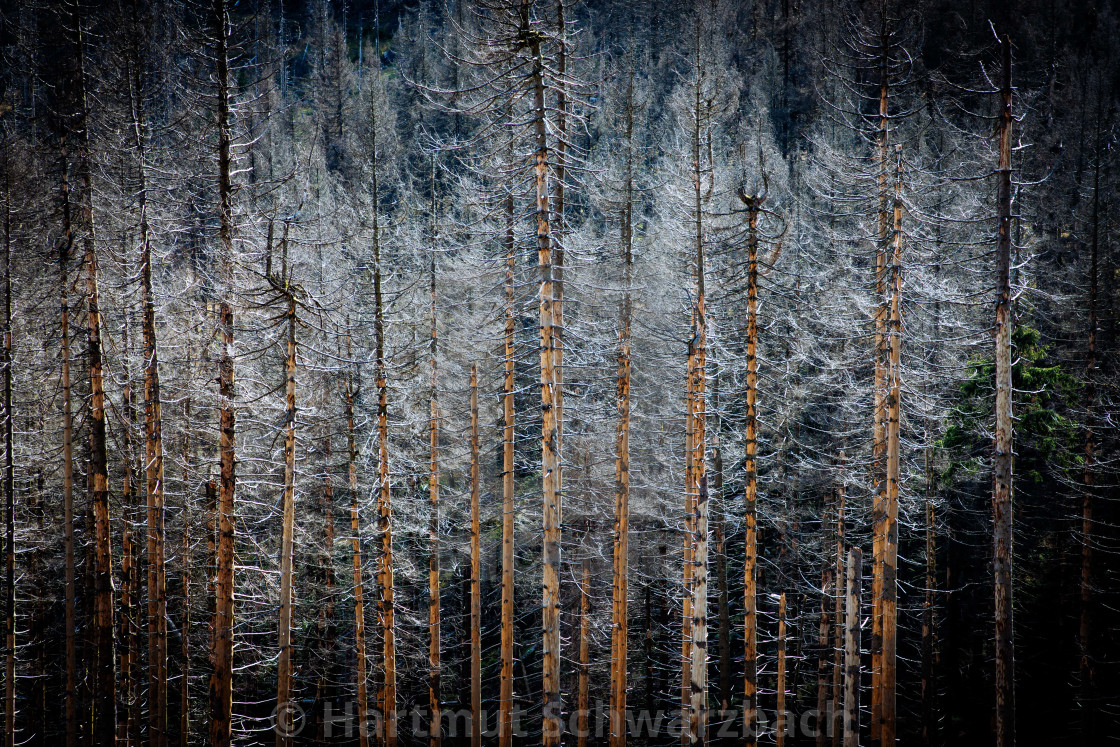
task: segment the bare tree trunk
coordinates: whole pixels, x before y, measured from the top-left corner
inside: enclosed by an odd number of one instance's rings
[[[480,502],[480,456],[478,394],[478,369],[475,363],[471,370],[470,398],[471,416],[471,495],[470,512],[471,550],[470,611],[470,665],[471,739],[472,747],[482,747],[482,722],[484,717],[481,706],[481,598],[480,577],[481,573]]]
[[[934,505],[935,478],[933,460],[933,447],[931,442],[926,448],[925,544],[925,575],[921,633],[921,663],[922,679],[921,690],[922,712],[922,741],[928,747],[935,745],[937,724],[935,707],[936,687],[934,679],[935,632],[936,549]]]
[[[102,744],[111,744],[116,736],[116,665],[114,648],[112,559],[108,486],[105,395],[104,391],[99,282],[99,265],[96,248],[92,203],[91,161],[88,108],[85,74],[84,22],[76,8],[74,14],[77,37],[77,121],[75,127],[79,144],[80,206],[82,213],[87,312],[87,350],[90,383],[89,470],[93,527],[93,645],[95,656],[94,712],[93,737]]]
[[[625,291],[620,310],[620,323],[616,404],[617,408],[614,535],[613,552],[610,741],[611,747],[626,747],[628,619],[628,574],[630,470],[629,459],[631,351],[633,215],[633,77],[631,73],[627,90],[626,125],[627,146],[625,195],[620,222]]]
[[[880,739],[883,747],[894,747],[896,740],[897,621],[897,574],[898,532],[897,525],[900,472],[900,359],[902,336],[901,298],[902,276],[901,256],[902,246],[902,163],[901,146],[897,146],[898,163],[893,208],[893,230],[892,251],[888,268],[890,280],[890,303],[888,324],[887,415],[886,493],[882,514],[882,582],[880,607],[882,616],[881,690],[880,703],[881,716]]]
[[[145,473],[147,504],[147,534],[146,541],[148,588],[149,732],[153,747],[166,744],[167,724],[167,663],[166,588],[164,557],[164,467],[163,463],[161,405],[152,278],[150,235],[147,212],[146,169],[146,126],[143,114],[141,80],[139,72],[134,65],[131,76],[134,143],[138,159],[138,191],[140,223],[142,330],[144,350]]]
[[[134,680],[134,667],[137,663],[133,605],[139,592],[137,563],[138,555],[134,533],[134,519],[135,501],[133,493],[136,478],[132,436],[135,420],[132,386],[132,374],[130,365],[131,347],[129,335],[129,323],[127,319],[122,325],[122,401],[123,419],[121,431],[121,441],[124,459],[124,465],[121,495],[122,510],[119,626],[118,630],[119,650],[120,693],[124,702],[117,714],[117,743],[125,747],[130,746],[133,729],[132,717],[137,710],[137,690]]]
[[[513,217],[513,196],[510,192],[506,197],[505,208],[506,230],[505,314],[503,395],[503,457],[502,480],[503,509],[502,516],[500,646],[499,747],[512,747],[513,672],[514,574],[514,487],[515,483],[514,444],[514,416],[515,364],[514,337],[515,333],[514,284],[515,251]]]
[[[884,692],[883,649],[884,640],[883,619],[884,570],[887,539],[885,461],[887,449],[888,306],[887,295],[888,258],[891,224],[891,210],[889,190],[889,70],[891,43],[885,4],[881,4],[879,11],[880,28],[879,51],[880,78],[878,146],[878,240],[876,245],[874,345],[872,491],[873,546],[872,613],[871,653],[872,657],[871,742],[878,747],[894,747],[881,740]]]
[[[786,616],[787,612],[786,593],[782,592],[779,597],[777,651],[776,716],[776,743],[778,747],[785,747],[788,728],[786,709],[787,683],[787,629]]]
[[[1011,270],[1011,160],[1012,126],[1011,45],[1007,35],[1001,38],[1003,63],[1001,92],[1002,110],[999,125],[999,157],[997,187],[998,238],[996,250],[996,267],[997,300],[995,312],[995,344],[996,424],[993,463],[993,562],[995,605],[995,734],[997,747],[1012,747],[1015,742],[1014,666],[1012,579],[1013,436],[1011,348],[1012,319],[1010,278]]]
[[[290,747],[294,728],[295,704],[292,698],[292,642],[291,638],[292,616],[294,535],[295,508],[294,503],[295,460],[296,380],[296,356],[297,352],[296,333],[297,318],[295,293],[288,285],[287,270],[285,265],[282,286],[287,292],[287,346],[285,396],[286,401],[285,420],[285,467],[282,503],[282,528],[280,566],[280,601],[278,625],[278,648],[277,693],[275,738],[277,747]],[[286,258],[288,226],[285,222],[283,242]]]
[[[356,394],[354,376],[348,372],[345,391],[345,412],[347,424],[348,454],[348,482],[350,503],[351,545],[354,591],[356,704],[357,712],[359,747],[368,747],[368,706],[364,598],[359,511],[358,506],[357,453],[355,433],[354,400]],[[348,328],[346,339],[347,345],[347,360],[352,360],[351,340],[349,330],[349,320],[347,320]]]
[[[860,605],[862,570],[862,551],[856,546],[849,550],[847,564],[846,590],[845,648],[844,699],[844,716],[843,720],[844,740],[844,747],[859,747],[859,696],[860,664]]]
[[[823,567],[822,578],[819,625],[818,629],[817,694],[817,730],[816,741],[817,747],[824,747],[828,742],[831,726],[828,716],[829,712],[828,701],[830,687],[829,674],[830,667],[829,662],[832,639],[832,628],[831,607],[835,590],[835,582],[833,576],[833,565],[829,562]]]
[[[5,147],[4,157],[4,334],[2,363],[4,371],[3,412],[4,444],[4,474],[6,562],[5,601],[5,745],[15,747],[16,672],[15,575],[15,517],[13,416],[12,401],[12,316],[11,277],[11,196],[8,151]]]
[[[429,450],[429,693],[430,722],[429,729],[430,747],[439,747],[441,742],[440,649],[441,636],[439,510],[439,486],[440,482],[438,405],[437,396],[437,350],[438,334],[436,308],[436,268],[434,247],[430,257],[430,288],[430,350],[429,373],[430,377]],[[435,221],[436,209],[435,161],[433,155],[431,162],[431,220]],[[477,573],[472,574],[472,605],[477,583]],[[478,720],[478,711],[472,711],[472,726]],[[477,466],[473,466],[471,475],[477,475]],[[472,422],[477,420],[477,414],[472,411]],[[434,226],[430,233],[435,240]]]
[[[834,607],[835,635],[833,648],[832,695],[833,714],[830,724],[833,747],[840,747],[843,736],[843,728],[836,728],[838,719],[842,720],[843,677],[845,646],[844,640],[845,632],[844,608],[845,598],[845,529],[846,489],[842,479],[837,488],[836,536],[834,574],[835,582]],[[842,466],[846,460],[842,451],[839,456],[839,461]]]
[[[397,736],[397,715],[394,574],[391,489],[389,467],[387,411],[388,407],[387,367],[385,348],[385,331],[379,217],[378,165],[376,107],[371,107],[371,133],[373,154],[372,185],[373,208],[372,219],[373,227],[376,366],[376,384],[378,391],[377,424],[378,430],[378,528],[381,544],[381,551],[378,562],[378,576],[379,586],[378,609],[383,645],[382,675],[383,681],[380,697],[380,706],[382,721],[382,742],[385,747],[395,747]]]
[[[589,632],[591,606],[589,593],[590,577],[590,560],[585,558],[582,563],[582,573],[579,591],[580,605],[579,628],[579,664],[577,684],[577,747],[587,747],[590,734],[589,725],[590,703],[589,691],[590,667]]]
[[[192,621],[191,616],[191,594],[193,559],[190,530],[192,521],[191,510],[192,478],[191,443],[189,430],[184,429],[182,448],[184,493],[183,500],[183,532],[180,556],[182,587],[181,614],[180,717],[178,740],[180,747],[188,747],[190,740],[190,667]],[[183,404],[184,422],[190,424],[192,420],[191,400],[188,395]],[[191,351],[188,344],[186,361],[189,381],[191,374]],[[210,542],[214,541],[211,533]]]
[[[701,145],[701,90],[698,82],[695,87],[693,141],[693,175],[695,243],[696,301],[693,335],[688,349],[693,371],[691,390],[694,413],[691,445],[695,492],[693,527],[693,568],[690,580],[692,594],[690,632],[690,695],[688,708],[690,740],[692,744],[707,744],[707,663],[708,501],[708,480],[706,470],[706,384],[707,322],[705,303],[705,266],[703,226],[703,204]],[[701,66],[700,22],[698,16],[695,65],[698,72]]]
[[[61,378],[63,414],[63,474],[65,569],[65,600],[64,604],[66,665],[65,694],[66,747],[76,747],[78,736],[77,693],[78,667],[75,610],[76,584],[76,563],[74,541],[73,466],[73,434],[70,366],[70,342],[68,293],[69,283],[68,264],[73,242],[73,231],[66,140],[63,134],[61,152],[61,189],[63,200],[63,219],[64,237],[59,250],[60,294],[60,342],[62,363]]]
[[[741,198],[746,202],[748,213],[747,301],[746,404],[745,423],[744,498],[745,514],[744,563],[744,721],[745,743],[749,747],[757,743],[757,581],[757,460],[757,381],[758,301],[758,217],[764,197],[743,194]]]
[[[534,93],[534,125],[536,142],[535,165],[538,265],[540,272],[540,303],[539,307],[541,351],[543,538],[542,650],[543,654],[543,747],[559,747],[562,731],[561,716],[560,665],[561,660],[559,619],[560,601],[559,573],[561,550],[561,463],[556,393],[559,387],[556,369],[555,316],[555,300],[549,187],[544,74],[539,37],[534,36],[531,41],[533,58],[532,85]]]
[[[210,709],[210,747],[229,747],[231,739],[233,670],[234,578],[235,445],[233,333],[233,310],[228,298],[229,288],[223,288],[223,298],[218,302],[219,328],[222,340],[218,377],[220,405],[219,424],[220,479],[217,506],[218,537],[216,551],[216,576],[211,658],[212,672],[209,691]],[[213,0],[211,18],[216,49],[217,125],[219,144],[219,214],[224,282],[232,283],[233,237],[232,200],[233,196],[228,55],[229,28],[225,0]]]

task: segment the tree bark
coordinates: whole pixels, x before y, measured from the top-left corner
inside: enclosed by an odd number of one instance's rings
[[[628,577],[630,469],[629,458],[631,351],[633,215],[633,77],[631,73],[627,92],[626,123],[627,152],[623,207],[620,222],[625,291],[620,310],[620,326],[617,362],[618,369],[616,399],[617,417],[616,436],[615,495],[612,600],[612,637],[610,709],[610,747],[626,747],[628,621]]]
[[[747,302],[746,401],[745,423],[744,498],[745,513],[744,562],[744,732],[746,747],[753,747],[757,742],[757,579],[757,388],[758,294],[758,238],[757,227],[762,198],[755,196],[745,196],[748,210]]]
[[[786,593],[782,592],[779,597],[777,649],[776,716],[776,741],[777,747],[785,747],[788,729],[788,721],[786,712],[787,680],[787,600]]]
[[[276,728],[275,733],[276,747],[291,747],[296,704],[292,698],[292,618],[295,497],[296,395],[296,365],[297,345],[296,336],[297,314],[296,298],[288,278],[284,276],[281,286],[286,292],[287,351],[285,373],[285,461],[282,503],[282,526],[280,568],[280,601],[278,623],[278,644],[279,652],[277,678]],[[285,222],[284,231],[285,257],[288,227]]]
[[[997,747],[1013,747],[1015,742],[1014,665],[1012,586],[1013,439],[1011,345],[1012,320],[1011,269],[1011,165],[1012,127],[1011,46],[1007,35],[1001,38],[1003,64],[1001,88],[1002,109],[999,122],[999,158],[997,182],[998,236],[996,250],[995,369],[996,400],[995,405],[996,421],[993,462],[993,542],[995,665],[995,738]]]
[[[74,239],[73,232],[66,137],[64,133],[61,148],[61,184],[64,238],[59,247],[60,305],[61,382],[63,414],[63,477],[65,572],[65,599],[64,603],[66,664],[65,697],[66,747],[76,747],[78,736],[77,694],[78,668],[75,612],[76,592],[76,563],[74,541],[73,462],[73,433],[70,365],[70,344],[68,290],[70,284],[68,266]]]
[[[471,370],[471,488],[470,521],[471,540],[470,623],[471,658],[470,685],[471,717],[471,747],[481,747],[483,714],[481,706],[481,598],[480,577],[481,573],[480,500],[480,456],[478,394],[478,369],[475,363]]]
[[[514,204],[512,193],[508,193],[505,202],[505,218],[506,224],[505,321],[503,361],[504,366],[502,403],[503,415],[502,517],[500,645],[499,747],[511,747],[513,734],[512,714],[513,708],[513,666],[514,578],[515,566],[514,543],[514,498],[515,476],[514,450],[515,332],[514,288],[515,248],[513,216]]]
[[[540,275],[540,335],[542,439],[543,546],[542,550],[543,582],[542,615],[543,747],[559,747],[562,731],[561,717],[560,664],[561,659],[559,622],[560,592],[559,576],[561,553],[561,464],[556,394],[558,387],[554,330],[554,306],[555,300],[548,165],[549,151],[546,139],[546,120],[544,71],[540,36],[531,36],[530,44],[533,61],[531,84],[533,89],[534,125],[536,144],[534,172],[535,176],[538,264]]]
[[[900,473],[900,415],[901,379],[900,362],[902,335],[901,299],[902,277],[901,255],[902,249],[902,163],[901,146],[897,146],[897,171],[893,207],[893,228],[892,249],[889,266],[890,298],[888,326],[887,410],[886,491],[881,513],[882,525],[880,532],[882,545],[881,584],[882,647],[881,651],[880,740],[885,747],[893,747],[896,739],[897,625],[897,576],[898,532],[897,526]]]
[[[6,543],[5,618],[5,745],[15,747],[16,684],[16,664],[15,517],[13,414],[12,405],[12,326],[11,263],[11,195],[8,150],[4,150],[4,312],[3,368],[4,374],[3,405],[4,461],[5,539]],[[125,660],[121,664],[127,664],[127,654],[122,654]]]
[[[79,142],[80,207],[83,232],[84,261],[86,275],[87,343],[90,389],[89,444],[89,473],[93,527],[93,648],[95,657],[93,738],[104,744],[112,744],[116,730],[116,665],[114,647],[112,558],[107,460],[106,411],[104,386],[99,283],[100,268],[96,249],[91,172],[91,157],[84,43],[84,21],[76,8],[74,17],[77,39],[77,108],[74,128]]]
[[[590,560],[585,558],[582,563],[582,572],[579,590],[580,607],[579,622],[579,665],[577,683],[577,747],[587,747],[590,734],[589,724],[590,706],[589,688],[590,670],[589,630],[591,609],[589,592],[590,578]]]
[[[223,296],[218,305],[219,323],[222,345],[219,360],[219,429],[220,476],[217,506],[218,531],[214,615],[212,626],[210,700],[210,747],[229,747],[231,740],[233,671],[234,579],[235,448],[234,375],[233,347],[234,341],[233,312],[227,288],[223,288]],[[218,207],[224,282],[232,285],[233,237],[232,195],[233,197],[228,52],[229,28],[225,0],[213,0],[211,18],[216,64],[219,198]]]
[[[356,703],[359,747],[368,747],[369,742],[366,644],[365,633],[364,591],[362,564],[360,522],[358,502],[357,451],[355,432],[354,401],[356,393],[354,374],[347,373],[345,392],[345,413],[347,425],[348,455],[348,481],[350,505],[351,545],[354,591]],[[353,361],[348,319],[348,329],[346,337],[347,347],[347,359]]]
[[[859,747],[860,632],[860,605],[862,570],[862,551],[856,546],[849,550],[847,562],[846,589],[845,646],[844,695],[844,714],[843,721],[844,747]]]

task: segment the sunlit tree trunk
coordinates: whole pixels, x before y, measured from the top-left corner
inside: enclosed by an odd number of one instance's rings
[[[285,372],[285,412],[284,483],[282,501],[282,527],[280,565],[280,603],[278,621],[278,643],[279,653],[277,675],[277,726],[275,733],[277,747],[291,746],[294,723],[295,704],[292,698],[292,623],[295,498],[296,392],[296,367],[297,345],[296,337],[297,303],[294,291],[291,287],[285,267],[285,275],[278,284],[286,293],[287,350]],[[285,222],[283,242],[286,257],[288,226]]]
[[[505,320],[503,362],[504,367],[502,397],[503,422],[501,570],[500,650],[499,747],[512,747],[513,673],[514,571],[514,488],[515,484],[514,463],[514,430],[515,352],[514,347],[515,325],[514,292],[515,249],[514,226],[514,203],[512,193],[507,193],[504,206],[506,263],[505,270]]]
[[[758,196],[743,195],[748,211],[747,302],[746,377],[745,397],[746,403],[744,430],[745,453],[744,468],[744,580],[744,729],[746,746],[751,747],[757,743],[757,606],[757,413],[757,381],[758,301],[758,220],[762,199]]]
[[[354,590],[355,654],[356,704],[359,747],[368,747],[368,719],[367,660],[365,633],[364,588],[362,565],[360,521],[358,504],[357,451],[355,431],[354,400],[356,395],[355,376],[348,372],[345,387],[345,411],[348,447],[348,484],[350,504],[351,548]],[[347,320],[347,360],[352,361],[351,339]]]
[[[223,295],[218,304],[218,323],[221,340],[218,381],[219,397],[219,429],[220,474],[217,507],[218,537],[216,551],[216,572],[214,614],[212,625],[211,659],[212,671],[209,690],[210,712],[210,747],[229,747],[231,739],[233,670],[234,574],[235,451],[234,374],[233,350],[234,336],[233,312],[227,288],[223,288]],[[229,24],[224,0],[212,0],[211,18],[216,67],[219,198],[218,206],[219,230],[223,255],[222,259],[225,284],[232,283],[233,239],[233,195],[228,52]]]
[[[862,570],[862,552],[857,546],[849,550],[847,561],[846,584],[844,693],[843,740],[844,747],[858,747],[859,743],[860,634],[860,605]]]
[[[472,747],[482,747],[482,723],[484,716],[481,705],[481,582],[480,492],[480,453],[478,399],[478,374],[477,363],[471,369],[470,401],[471,413],[471,495],[470,499],[471,567],[470,590],[470,669],[471,741]]]

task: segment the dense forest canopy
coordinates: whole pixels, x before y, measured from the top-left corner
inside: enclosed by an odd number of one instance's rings
[[[1115,2],[688,0],[360,0],[5,0],[0,3],[0,205],[3,234],[0,409],[5,565],[4,744],[358,744],[558,744],[1097,745],[1116,739],[1120,722],[1120,447],[1117,332],[1120,28]]]

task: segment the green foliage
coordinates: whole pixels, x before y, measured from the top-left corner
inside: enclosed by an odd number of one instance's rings
[[[1012,332],[1012,352],[1013,412],[1015,416],[1016,475],[1033,485],[1044,483],[1048,474],[1068,469],[1080,463],[1076,440],[1077,424],[1062,413],[1078,389],[1079,383],[1058,364],[1047,365],[1048,348],[1040,342],[1041,336],[1037,329],[1021,325]],[[988,357],[973,359],[968,366],[968,377],[960,386],[960,394],[954,414],[938,444],[952,455],[941,479],[947,483],[974,477],[983,467],[982,457],[990,443],[986,435],[994,418],[995,382],[995,359]]]

